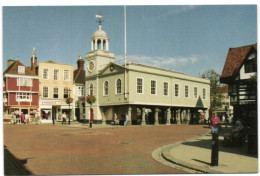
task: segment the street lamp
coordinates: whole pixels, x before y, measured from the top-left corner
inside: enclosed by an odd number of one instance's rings
[[[70,124],[70,112],[71,114],[70,107],[70,103],[74,102],[73,101],[73,98],[70,97],[70,93],[71,91],[69,88],[68,91],[69,95],[67,99],[66,97],[66,102],[69,106],[69,126]]]

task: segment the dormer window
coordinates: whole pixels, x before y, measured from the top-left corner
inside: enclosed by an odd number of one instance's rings
[[[18,66],[18,74],[25,74],[25,66]]]
[[[252,53],[245,62],[245,73],[250,73],[255,72],[257,71],[256,58],[256,54],[254,53]]]

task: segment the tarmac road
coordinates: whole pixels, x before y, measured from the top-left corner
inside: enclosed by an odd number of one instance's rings
[[[188,173],[184,171],[164,165],[156,161],[152,157],[152,152],[162,146],[191,138],[206,132],[209,128],[205,128],[201,125],[180,125],[138,126],[116,127],[108,125],[104,126],[100,125],[94,125],[92,129],[82,125],[56,125],[47,124],[35,125],[34,124],[28,125],[16,125],[4,124],[4,145],[18,160],[23,161],[24,166],[34,175],[76,175],[81,174],[88,175],[99,174],[175,174]]]

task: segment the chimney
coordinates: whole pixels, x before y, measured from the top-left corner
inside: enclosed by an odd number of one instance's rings
[[[84,59],[81,59],[81,55],[79,55],[77,63],[78,67],[78,70],[80,68],[84,69],[84,61],[85,63]]]
[[[36,51],[34,47],[33,50],[31,61],[31,70],[35,72],[35,69],[37,65],[37,62]]]
[[[7,61],[7,68],[9,68],[9,66],[13,64],[13,63],[17,61],[10,59]]]

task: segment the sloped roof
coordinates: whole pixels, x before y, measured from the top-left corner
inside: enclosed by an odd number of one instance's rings
[[[79,68],[75,70],[74,71],[74,76],[73,74],[74,82],[77,83],[84,84],[85,82],[85,70],[83,68]]]
[[[7,68],[4,72],[4,74],[13,74],[26,75],[37,76],[37,74],[32,70],[31,69],[30,65],[29,67],[25,67],[25,72],[24,74],[18,73],[18,66],[26,66],[18,60],[16,61]]]
[[[233,75],[237,69],[239,69],[241,65],[251,49],[253,48],[257,50],[257,43],[255,44],[250,45],[234,48],[230,48],[228,53],[224,67],[220,78],[221,79],[223,80],[225,78],[233,76]]]

